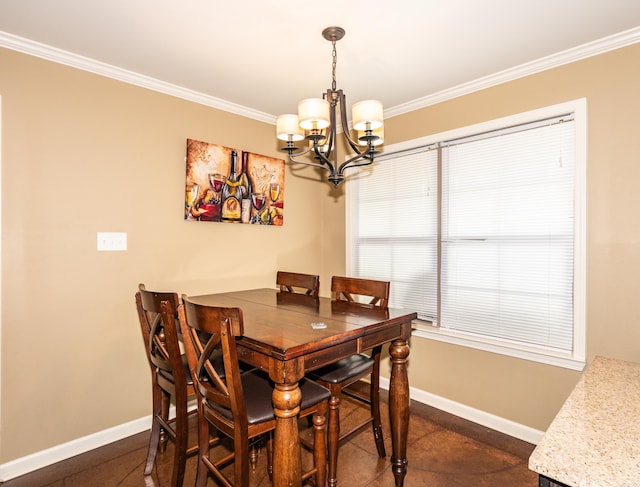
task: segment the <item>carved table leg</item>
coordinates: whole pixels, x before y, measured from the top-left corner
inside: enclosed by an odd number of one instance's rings
[[[300,486],[302,473],[301,462],[301,452],[297,419],[300,408],[301,392],[297,383],[288,384],[276,383],[272,397],[276,422],[276,426],[273,445],[273,487],[281,487]]]
[[[340,399],[339,394],[333,395],[333,392],[329,402],[328,418],[327,422],[329,426],[327,436],[328,473],[328,487],[336,487],[337,483],[337,469],[339,442],[340,431],[339,426],[339,407]]]
[[[406,364],[409,350],[406,340],[399,339],[392,342],[389,348],[391,359],[391,372],[389,398],[389,409],[392,439],[392,450],[391,463],[396,487],[402,487],[407,469],[407,458],[406,454],[409,419],[409,384]]]

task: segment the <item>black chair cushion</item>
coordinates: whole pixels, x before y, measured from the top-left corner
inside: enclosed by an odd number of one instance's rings
[[[221,351],[215,350],[210,360],[219,376],[224,379],[225,375],[222,353]],[[192,386],[193,382],[185,353],[181,356],[186,375],[186,381],[187,385]],[[161,369],[157,372],[169,381],[173,382],[173,377],[170,371]],[[246,372],[254,369],[250,366],[240,361],[240,372]]]
[[[329,383],[341,383],[358,376],[366,372],[372,368],[374,361],[372,358],[364,354],[356,354],[347,358],[338,361],[309,373],[308,376],[315,380],[320,380]]]
[[[274,419],[273,407],[271,399],[274,387],[273,382],[269,379],[267,375],[257,370],[255,370],[241,374],[242,385],[247,413],[248,423],[253,424],[269,421]],[[310,380],[303,379],[298,383],[302,393],[301,406],[301,410],[305,409],[330,398],[330,393],[328,389]],[[224,416],[229,419],[233,419],[231,410],[220,406],[216,404],[208,403],[208,406],[218,411]]]
[[[193,380],[191,376],[187,361],[186,354],[181,356],[186,376],[186,384],[192,386],[193,384]],[[173,375],[170,370],[159,369],[158,374],[162,376],[171,382],[173,382]]]

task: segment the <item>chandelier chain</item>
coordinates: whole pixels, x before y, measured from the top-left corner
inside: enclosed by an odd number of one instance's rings
[[[333,57],[332,66],[332,91],[336,91],[337,87],[336,78],[337,54],[336,45],[336,41],[334,38],[332,41],[332,59]]]

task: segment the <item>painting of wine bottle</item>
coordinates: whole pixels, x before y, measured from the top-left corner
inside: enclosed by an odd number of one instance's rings
[[[185,194],[185,220],[282,226],[284,222],[284,160],[194,139],[187,139]]]

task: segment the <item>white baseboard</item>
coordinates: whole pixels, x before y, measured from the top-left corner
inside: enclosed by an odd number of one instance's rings
[[[468,406],[427,392],[422,390],[410,387],[410,398],[462,418],[487,427],[494,430],[536,445],[541,439],[544,432]],[[389,386],[389,379],[384,377],[380,377],[380,387],[388,390]]]
[[[62,444],[0,465],[0,482],[4,482],[28,473],[119,440],[150,429],[151,425],[151,415],[145,417]],[[410,388],[410,395],[412,399],[468,420],[533,444],[537,444],[542,437],[543,432],[470,407],[460,403],[414,388]],[[380,377],[380,387],[389,390],[389,378]]]
[[[145,417],[65,443],[0,465],[0,483],[67,459],[141,432],[151,428],[151,415]]]

